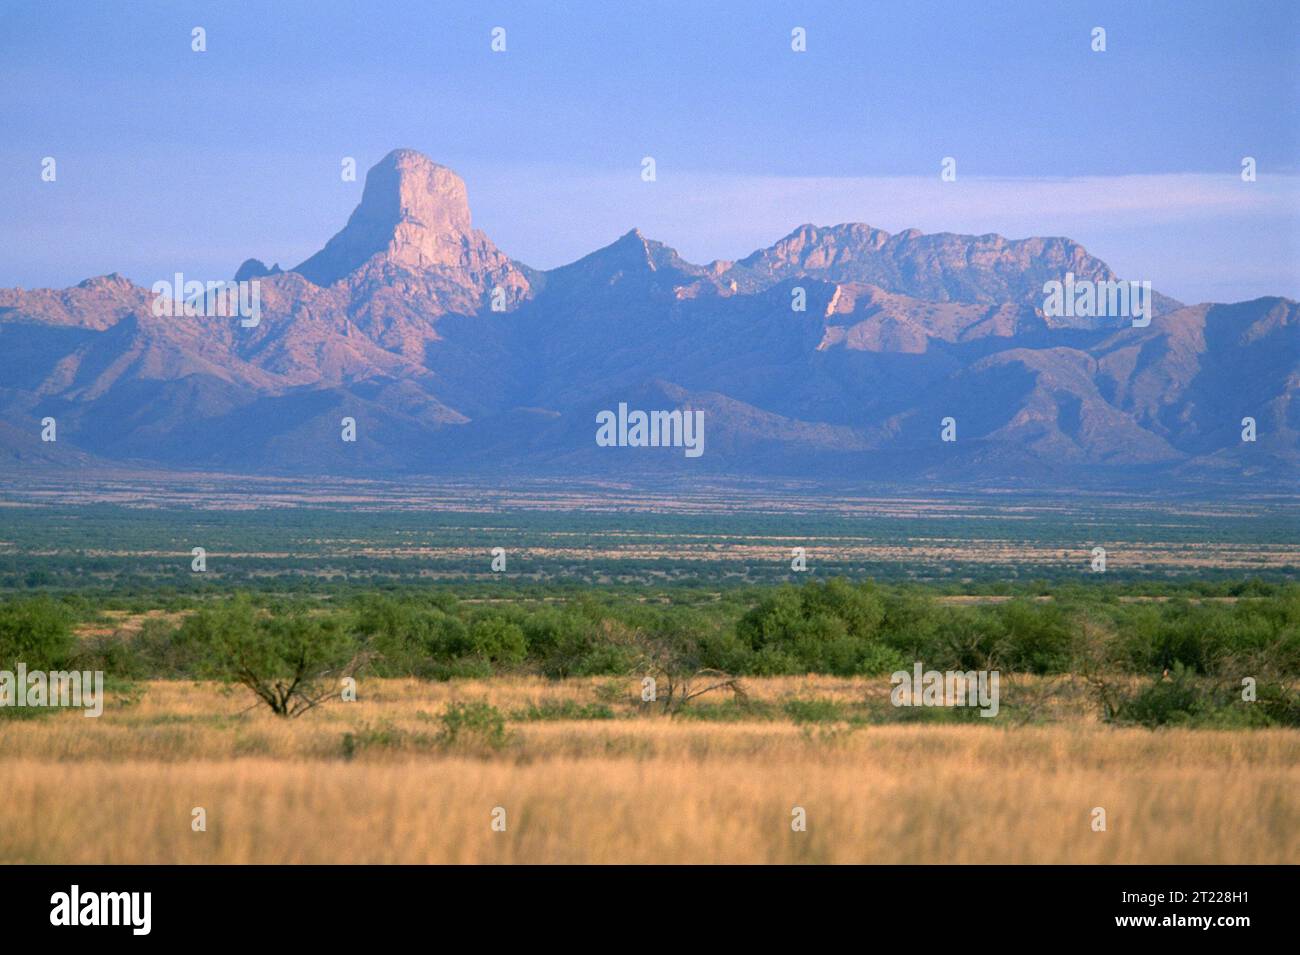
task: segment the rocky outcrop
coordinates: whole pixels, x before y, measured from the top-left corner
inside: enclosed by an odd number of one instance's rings
[[[504,286],[514,299],[527,287],[527,281],[483,233],[473,229],[465,184],[459,175],[413,150],[397,148],[368,171],[362,198],[345,227],[327,242],[323,249],[293,269],[319,286],[330,286],[367,267],[414,272],[440,271],[482,292],[490,281]]]

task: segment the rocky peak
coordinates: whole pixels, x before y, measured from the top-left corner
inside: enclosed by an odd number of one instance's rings
[[[643,266],[652,270],[656,269],[655,254],[656,248],[665,248],[662,244],[650,240],[637,228],[633,228],[603,250],[599,250],[597,254],[603,254],[605,258],[622,260],[627,263]]]
[[[766,249],[761,249],[734,264],[722,274],[745,293],[760,291],[786,279],[814,278],[829,282],[870,284],[893,293],[933,302],[1042,305],[1044,283],[1072,273],[1078,278],[1104,282],[1116,277],[1104,262],[1090,255],[1075,241],[1058,237],[1010,239],[991,233],[978,236],[947,233],[925,234],[914,228],[893,235],[865,224],[848,223],[827,227],[804,224]],[[1179,303],[1154,292],[1154,311],[1159,315],[1178,307]]]
[[[119,292],[129,292],[135,289],[133,283],[119,272],[113,272],[108,274],[89,278],[84,280],[75,287],[80,289],[87,290]]]
[[[318,285],[329,285],[352,272],[376,255],[383,255],[388,262],[413,270],[435,267],[465,267],[475,247],[483,243],[473,233],[465,183],[458,174],[411,149],[396,149],[387,155],[368,171],[362,198],[343,230],[330,239],[324,248],[294,269]]]
[[[689,283],[709,274],[707,269],[684,260],[675,250],[661,242],[647,238],[639,229],[633,228],[610,244],[570,264],[551,271],[548,276],[563,284],[586,284],[607,288],[628,281],[647,283],[662,290],[671,290],[683,283]]]

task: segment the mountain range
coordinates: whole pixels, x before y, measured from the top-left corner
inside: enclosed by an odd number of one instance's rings
[[[63,290],[0,289],[0,466],[9,471],[120,465],[249,473],[535,475],[583,474],[632,479],[663,472],[1063,487],[1072,486],[1294,484],[1300,459],[1300,305],[1284,297],[1188,306],[1154,292],[1150,325],[1135,328],[1128,318],[1060,317],[1044,313],[1045,282],[1116,281],[1113,270],[1069,239],[884,232],[863,224],[805,225],[742,260],[693,264],[635,229],[576,262],[543,272],[513,260],[472,224],[465,182],[414,150],[398,149],[370,169],[357,210],[321,250],[288,271],[250,258],[229,278],[260,284],[260,317],[251,327],[235,317],[158,314],[156,292],[112,273]],[[693,459],[672,448],[598,448],[595,416],[622,403],[633,409],[703,410],[706,453]],[[355,419],[356,441],[341,440],[342,418]],[[57,422],[57,441],[41,440],[46,417]],[[1255,419],[1256,441],[1241,440],[1245,417]]]

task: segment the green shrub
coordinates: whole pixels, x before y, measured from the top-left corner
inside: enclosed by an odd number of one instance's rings
[[[18,663],[24,663],[28,670],[54,670],[66,668],[76,643],[72,631],[72,618],[67,609],[50,598],[42,597],[15,600],[0,604],[0,668],[13,671]]]
[[[483,747],[492,750],[500,750],[511,740],[505,726],[505,717],[496,707],[481,701],[450,703],[442,715],[440,741],[447,747],[456,746],[474,748]]]
[[[625,650],[609,646],[607,631],[602,628],[599,618],[593,619],[594,606],[577,609],[544,608],[528,615],[522,625],[528,651],[545,675],[556,678],[580,675],[597,675],[627,672],[631,664],[631,655]]]
[[[377,675],[389,677],[411,676],[424,678],[437,677],[439,668],[459,656],[472,651],[468,629],[463,622],[440,607],[383,596],[362,599],[358,604],[352,626],[357,635],[376,654],[371,666]]]
[[[493,663],[505,666],[517,666],[524,660],[527,650],[527,643],[523,630],[518,626],[501,617],[494,616],[476,620],[470,628],[469,635],[470,647],[472,652]]]
[[[885,604],[871,585],[854,586],[838,578],[823,583],[812,581],[799,588],[786,586],[776,589],[740,618],[735,627],[737,639],[755,654],[745,662],[749,672],[759,675],[818,672],[845,676],[879,671],[880,667],[893,660],[876,638],[885,617]]]
[[[1121,702],[1117,709],[1116,721],[1138,723],[1149,727],[1189,723],[1201,709],[1202,693],[1195,684],[1192,671],[1178,662],[1173,670],[1171,678],[1156,680]]]

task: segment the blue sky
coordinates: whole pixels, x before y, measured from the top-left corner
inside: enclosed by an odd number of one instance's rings
[[[1293,2],[639,3],[99,3],[0,1],[0,285],[64,285],[114,270],[146,285],[179,269],[196,277],[227,277],[246,256],[296,265],[343,225],[362,187],[339,179],[340,159],[352,155],[363,170],[395,146],[415,147],[465,176],[476,223],[512,256],[537,267],[554,267],[603,245],[635,225],[696,261],[742,256],[806,222],[864,221],[883,229],[1070,235],[1120,272],[1189,302],[1300,293],[1300,5]],[[939,163],[945,155],[957,158],[957,182],[939,183]],[[1257,159],[1258,182],[1240,182],[1241,157]],[[640,159],[656,157],[658,182],[640,181]],[[808,52],[789,50],[793,26],[807,28]],[[492,27],[506,27],[507,52],[490,52]],[[207,53],[189,49],[193,26],[207,29]],[[59,162],[56,183],[39,179],[45,155]],[[1089,49],[1094,25],[1107,29],[1107,52]]]

